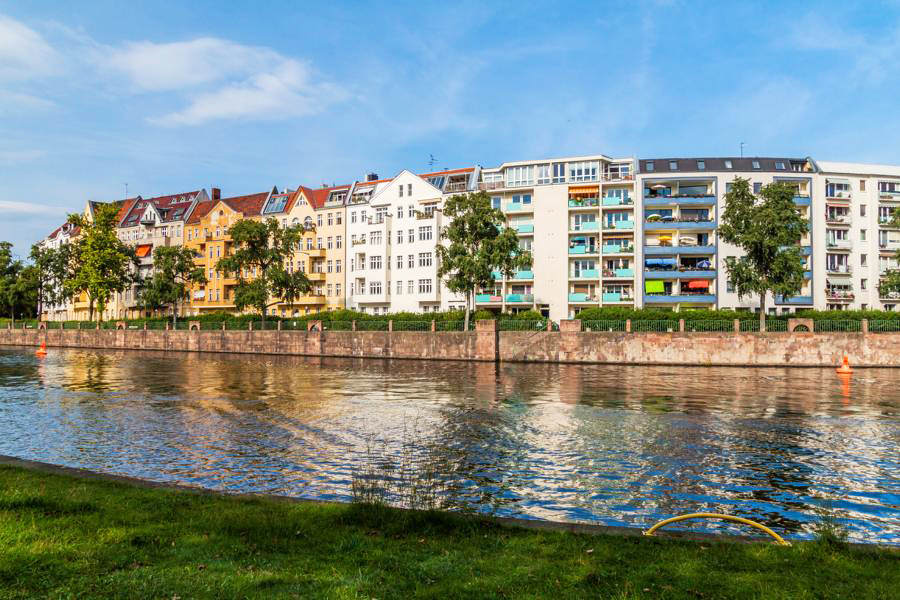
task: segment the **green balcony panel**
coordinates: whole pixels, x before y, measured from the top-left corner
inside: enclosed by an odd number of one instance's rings
[[[610,245],[603,245],[602,250],[603,254],[613,254],[618,253],[629,252],[633,251],[630,246]]]
[[[634,220],[626,220],[624,221],[617,221],[613,223],[615,229],[630,230],[634,229]]]
[[[650,294],[658,293],[660,294],[665,293],[665,289],[664,282],[659,280],[651,280],[645,282],[645,293]]]
[[[588,302],[588,295],[585,293],[569,293],[568,298],[569,302]]]
[[[514,274],[514,279],[533,279],[534,277],[533,271],[528,270],[526,271],[519,271]]]
[[[595,221],[591,222],[583,222],[579,224],[573,226],[573,230],[578,231],[599,231],[599,223]]]

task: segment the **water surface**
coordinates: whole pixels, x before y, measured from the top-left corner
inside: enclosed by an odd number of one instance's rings
[[[795,539],[809,537],[823,510],[836,516],[857,541],[900,544],[900,370],[859,370],[848,383],[828,369],[779,369],[591,366],[261,357],[182,353],[51,350],[48,357],[38,360],[30,349],[0,348],[0,454],[233,492],[251,491],[347,502],[366,489],[400,505],[429,498],[451,508],[530,518],[643,527],[679,513],[702,511],[724,512],[754,518]],[[684,526],[707,530],[738,531],[725,524],[703,522]]]

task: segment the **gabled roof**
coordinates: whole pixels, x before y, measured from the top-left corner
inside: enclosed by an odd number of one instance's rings
[[[298,195],[302,191],[310,205],[314,209],[320,209],[324,207],[332,192],[337,191],[350,191],[351,185],[336,186],[317,188],[311,188],[304,186],[298,187]]]
[[[185,224],[185,225],[198,224],[202,218],[206,216],[219,201],[220,200],[208,200],[197,203]]]
[[[476,167],[467,167],[465,168],[460,168],[428,173],[421,174],[418,176],[424,178],[428,177],[446,175],[452,175],[457,174],[470,173],[474,171]]]
[[[144,199],[138,196],[120,220],[120,227],[129,227],[136,226],[139,222],[140,217],[148,205],[153,206],[159,216],[161,223],[184,220],[190,208],[201,191],[197,190],[194,191]]]
[[[234,211],[239,212],[245,217],[260,216],[264,205],[266,201],[273,192],[270,191],[253,194],[227,198],[222,198],[221,202],[225,204]]]

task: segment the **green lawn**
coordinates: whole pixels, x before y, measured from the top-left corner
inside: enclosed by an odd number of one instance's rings
[[[342,506],[241,499],[135,487],[125,484],[91,481],[0,466],[0,598],[343,598],[734,598],[896,598],[900,587],[900,553],[885,550],[844,548],[822,542],[785,548],[767,544],[706,543],[509,529],[444,514],[415,513],[350,505]]]

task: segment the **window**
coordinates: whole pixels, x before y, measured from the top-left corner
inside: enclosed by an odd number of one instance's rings
[[[408,280],[407,289],[407,293],[410,294],[414,294],[414,287],[415,281],[411,279],[412,280]]]
[[[423,226],[419,228],[419,241],[425,241],[433,239],[433,226]]]
[[[397,244],[402,244],[404,236],[403,235],[403,230],[398,229],[397,232]]]
[[[491,204],[493,209],[495,209],[499,210],[501,207],[501,197],[499,196],[492,196],[491,199]]]
[[[565,163],[553,163],[552,168],[552,183],[565,183]]]
[[[369,233],[369,243],[372,245],[381,245],[382,241],[382,231],[374,231]]]
[[[697,169],[700,170],[705,170],[706,167],[705,162],[704,160],[698,160],[697,163]]]
[[[598,178],[598,169],[599,163],[596,161],[585,161],[579,162],[569,163],[569,169],[570,181],[580,182],[583,181],[596,181]]]
[[[533,177],[534,167],[530,165],[526,166],[508,167],[506,171],[507,186],[516,186],[529,185],[533,184]]]
[[[860,241],[866,241],[867,235],[867,231],[868,230],[862,229],[860,231]]]
[[[752,168],[757,170],[761,168],[760,165],[759,161],[755,160],[753,160],[752,163]]]
[[[316,244],[317,249],[323,249],[323,239],[322,237],[318,237],[317,240],[317,246]]]
[[[403,281],[401,280],[397,280],[396,283],[396,294],[398,295],[402,295],[403,285]]]
[[[419,253],[419,267],[427,267],[432,266],[432,262],[433,260],[431,252],[427,252],[423,253]]]
[[[414,218],[415,216],[415,209],[414,205],[409,205],[408,208],[407,214],[409,218]]]
[[[866,206],[867,205],[864,204],[860,205],[860,215],[861,217],[865,217],[866,215]]]
[[[312,250],[313,248],[313,239],[312,237],[308,237],[307,239],[306,237],[306,249],[308,250]]]
[[[530,194],[523,194],[522,196],[522,200],[521,200],[523,204],[531,204],[532,198]]]
[[[362,223],[366,223],[367,219],[366,212],[366,210],[361,210],[360,213],[360,222]]]
[[[759,194],[761,191],[762,184],[759,182],[754,182],[753,185],[753,190],[754,194]]]
[[[866,181],[864,180],[860,180],[859,183],[859,187],[860,191],[866,191]]]
[[[351,217],[350,223],[356,223],[357,221],[357,215],[356,211],[351,211],[350,215]]]
[[[382,257],[379,255],[372,255],[369,257],[370,265],[370,269],[382,269]]]
[[[397,219],[402,219],[403,217],[403,206],[399,205],[395,208],[397,208],[396,215],[397,215]]]
[[[733,168],[733,164],[731,160],[725,160],[724,163],[725,168],[727,169],[731,169]]]
[[[861,279],[860,286],[861,290],[866,290],[867,288],[867,279]]]
[[[336,225],[341,225],[342,223],[342,215],[339,211],[337,214],[336,212],[336,221],[335,219]]]
[[[782,161],[776,161],[775,164],[775,169],[778,170],[785,170],[785,163]]]
[[[333,271],[333,262],[330,260],[328,260],[327,263],[327,273],[332,273]]]
[[[369,281],[369,293],[373,295],[377,295],[381,294],[382,290],[382,285],[380,281]]]
[[[342,264],[341,266],[342,261],[339,259],[335,261],[335,273],[340,273],[342,268]]]
[[[338,235],[340,236],[336,236],[335,241],[335,245],[336,249],[341,249],[342,247],[342,236]]]
[[[678,169],[678,165],[677,161],[671,160],[673,161],[669,161],[669,169],[672,171],[677,171]]]
[[[403,197],[403,193],[404,189],[402,184],[401,183],[398,187],[398,197]]]
[[[333,239],[330,235],[328,238],[327,236],[327,249],[329,249],[329,250],[333,248]]]
[[[415,257],[413,254],[409,254],[411,255],[408,255],[408,262],[407,264],[408,268],[414,268],[415,264]]]
[[[648,172],[652,172],[655,170],[655,166],[654,161],[647,161],[645,164],[645,170]]]
[[[543,165],[538,165],[537,170],[538,168],[537,183],[540,184],[548,184],[551,182],[550,171],[550,164],[545,164]]]
[[[408,242],[412,244],[415,240],[415,230],[411,228],[408,231]]]
[[[322,214],[318,214],[317,217],[317,226],[320,227],[323,225],[323,218]]]
[[[432,292],[432,279],[419,279],[419,294],[427,294]]]
[[[341,297],[341,285],[342,284],[339,283],[335,284],[335,296]]]
[[[864,267],[867,266],[867,254],[861,254],[860,257],[860,266]]]
[[[412,184],[410,183],[408,184],[407,185],[407,194],[408,196],[412,196]]]
[[[403,255],[398,254],[396,257],[396,268],[398,269],[402,269],[403,265]]]
[[[332,284],[327,284],[326,287],[326,295],[330,297],[332,294]]]

